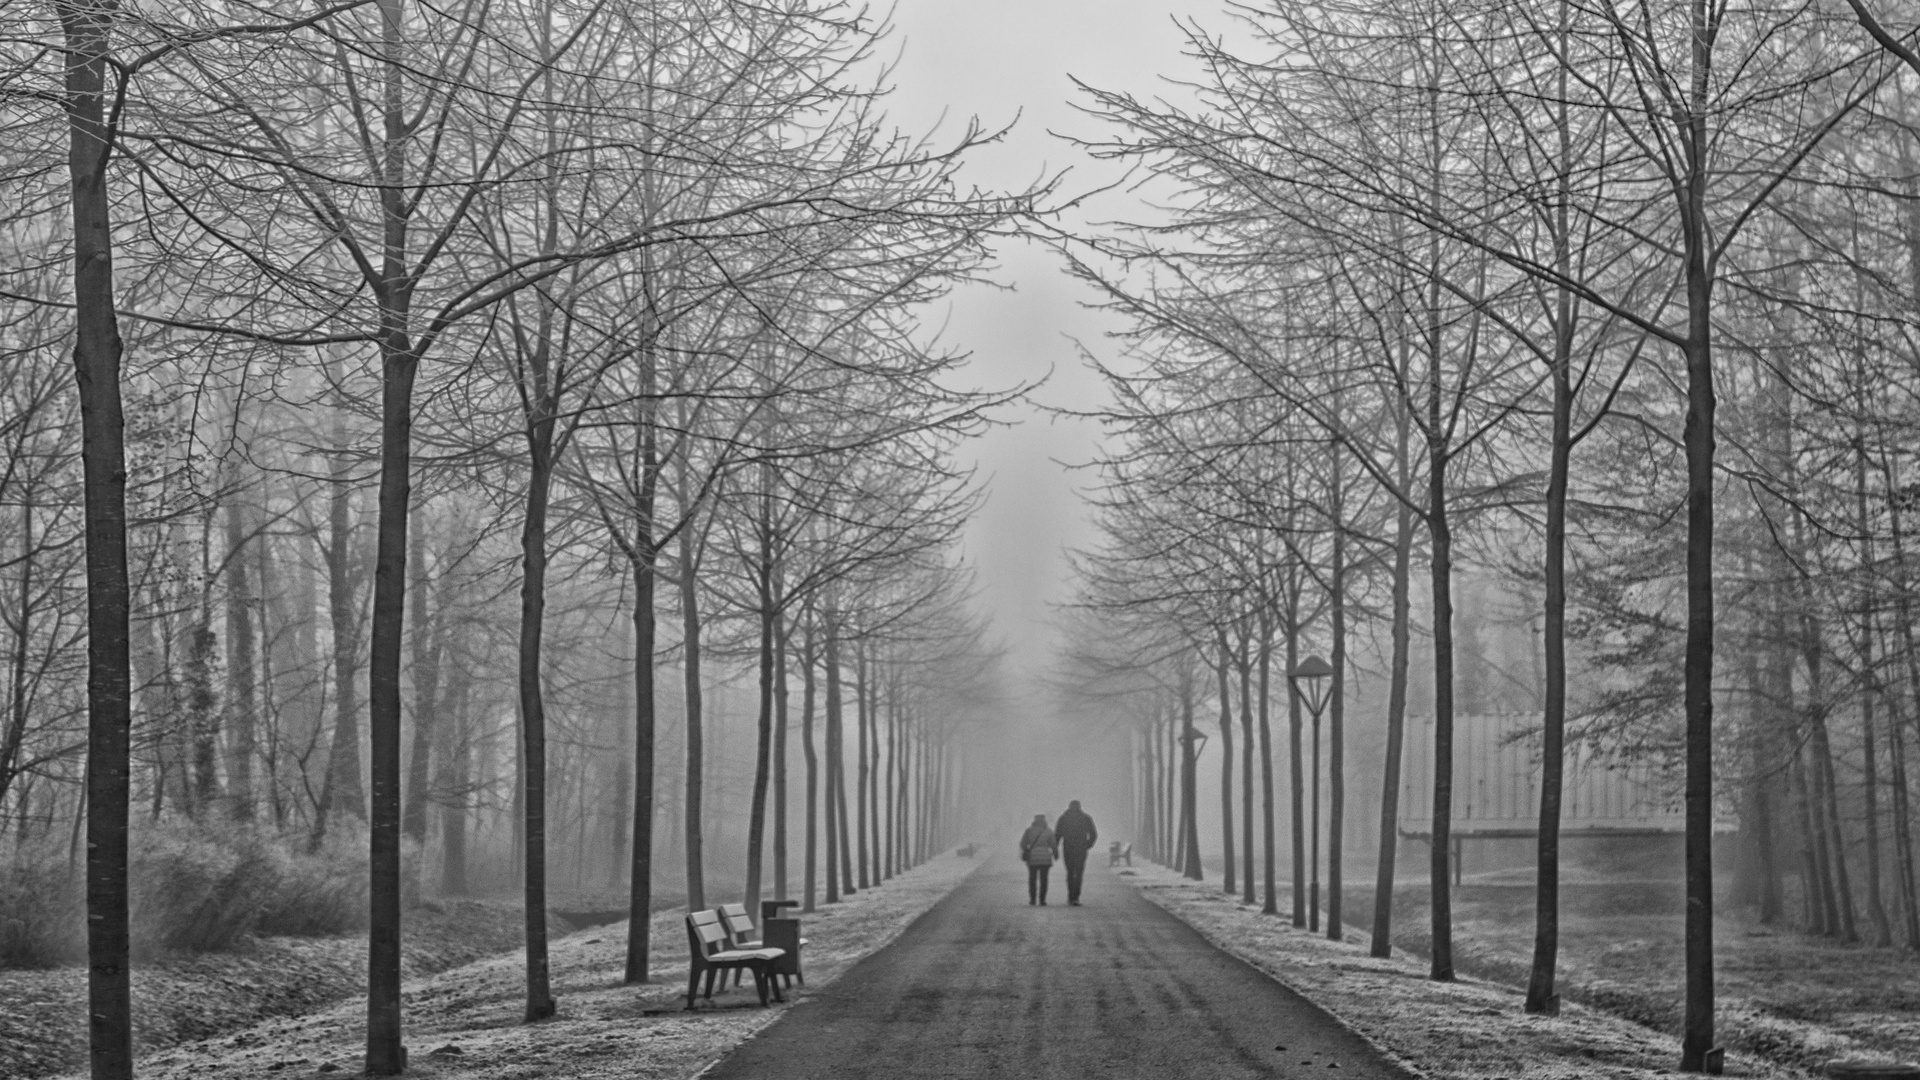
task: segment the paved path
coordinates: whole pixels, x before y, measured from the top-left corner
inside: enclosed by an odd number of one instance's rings
[[[1107,871],[1097,851],[1087,870],[1083,907],[1065,906],[1064,867],[1055,867],[1050,907],[1026,904],[1023,867],[1010,855],[995,857],[885,948],[867,958],[725,1058],[707,1076],[715,1080],[935,1080],[939,1078],[1169,1078],[1310,1077],[1349,1080],[1408,1080],[1404,1073],[1298,995],[1217,948]]]

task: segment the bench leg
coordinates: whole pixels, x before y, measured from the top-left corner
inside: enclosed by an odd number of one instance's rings
[[[716,976],[724,978],[726,972],[722,969],[709,968],[706,973],[704,992],[705,999],[711,1001],[713,993]]]
[[[754,964],[751,971],[760,1003],[764,1009],[769,1004],[767,981],[767,975],[762,964]]]
[[[701,970],[697,965],[690,967],[689,986],[687,994],[687,1010],[694,1010]]]

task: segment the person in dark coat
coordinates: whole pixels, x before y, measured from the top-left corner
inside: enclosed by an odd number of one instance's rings
[[[1048,827],[1045,816],[1036,814],[1032,824],[1024,831],[1020,841],[1021,860],[1028,866],[1029,903],[1045,906],[1051,867],[1058,847],[1058,841],[1053,830]]]
[[[1079,906],[1087,854],[1097,842],[1097,832],[1092,818],[1082,811],[1079,801],[1070,802],[1069,809],[1058,817],[1054,830],[1066,867],[1068,901],[1071,906]]]

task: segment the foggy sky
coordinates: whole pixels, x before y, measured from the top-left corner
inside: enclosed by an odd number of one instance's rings
[[[973,155],[964,177],[983,186],[1018,189],[1048,170],[1071,168],[1066,190],[1086,191],[1118,176],[1114,166],[1095,162],[1049,130],[1087,137],[1102,136],[1102,125],[1072,108],[1080,96],[1068,77],[1148,96],[1163,92],[1159,75],[1184,69],[1173,13],[1200,15],[1218,23],[1218,5],[1157,0],[900,0],[893,43],[901,54],[887,111],[907,131],[924,131],[946,114],[943,131],[955,136],[972,115],[991,128],[1019,120],[1007,140]],[[1020,670],[1035,675],[1046,668],[1051,637],[1049,604],[1069,599],[1072,585],[1063,550],[1095,540],[1087,509],[1074,490],[1092,478],[1055,462],[1084,463],[1095,455],[1099,430],[1095,424],[1052,419],[1035,408],[1008,416],[1014,426],[995,430],[969,448],[989,491],[987,505],[969,527],[964,549],[978,571],[981,607]],[[1051,252],[1023,245],[1004,245],[998,279],[1016,291],[971,288],[955,296],[946,314],[948,343],[972,352],[971,375],[982,386],[1004,386],[1051,376],[1036,398],[1047,405],[1086,409],[1105,401],[1103,388],[1077,355],[1074,338],[1103,356],[1111,355],[1100,335],[1113,323],[1079,307],[1091,294],[1068,279]],[[1091,216],[1138,218],[1144,211],[1135,197],[1115,194],[1094,204]]]

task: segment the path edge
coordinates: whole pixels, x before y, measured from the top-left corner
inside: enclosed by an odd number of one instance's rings
[[[1385,1059],[1417,1080],[1433,1080],[1433,1076],[1417,1063],[1382,1043],[1318,1000],[1265,962],[1263,954],[1239,947],[1237,941],[1227,940],[1187,919],[1137,884],[1137,875],[1128,875],[1125,879],[1126,885],[1142,898],[1192,930],[1217,949],[1245,964],[1282,987],[1368,1046]]]

